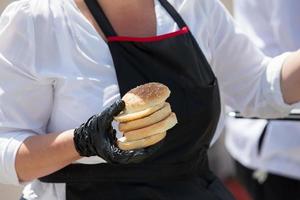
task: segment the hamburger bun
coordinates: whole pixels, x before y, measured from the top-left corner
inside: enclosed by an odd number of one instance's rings
[[[169,103],[165,102],[167,103],[164,103],[164,107],[148,116],[133,121],[125,122],[119,124],[119,129],[121,132],[125,132],[133,130],[142,128],[156,123],[164,119],[169,116],[172,111],[171,112],[171,107]]]
[[[133,113],[128,113],[124,112],[120,114],[119,115],[114,117],[115,120],[119,122],[127,122],[138,119],[145,117],[149,115],[150,115],[163,107],[165,103],[163,101],[163,103],[147,108],[141,111],[140,111]]]
[[[126,140],[126,142],[138,140],[160,133],[165,132],[169,129],[176,125],[177,121],[177,119],[175,113],[172,112],[171,114],[161,121],[158,122],[149,126],[131,131],[127,132],[124,132],[124,136]]]
[[[123,137],[118,139],[117,144],[118,142],[118,147],[123,150],[132,150],[137,149],[144,148],[148,147],[157,143],[166,137],[166,132],[162,132],[164,133],[159,133],[155,135],[138,140],[127,142],[125,138]]]
[[[151,82],[143,85],[141,85],[133,89],[132,89],[125,94],[122,99],[125,103],[125,113],[129,114],[130,113],[138,112],[146,109],[163,103],[170,95],[170,91],[168,87],[160,83],[155,82]]]

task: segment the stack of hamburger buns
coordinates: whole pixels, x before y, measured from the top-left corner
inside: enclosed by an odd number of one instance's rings
[[[152,82],[137,87],[131,90],[124,95],[122,99],[125,103],[125,110],[115,117],[115,119],[119,124],[119,130],[123,133],[123,137],[118,139],[118,145],[120,149],[125,150],[129,150],[143,148],[150,146],[160,141],[166,137],[166,131],[170,129],[177,124],[177,120],[176,115],[172,112],[170,104],[165,101],[170,95],[170,91],[168,87],[160,83]]]

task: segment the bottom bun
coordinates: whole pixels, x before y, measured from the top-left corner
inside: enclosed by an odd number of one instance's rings
[[[120,149],[125,150],[130,150],[139,149],[143,148],[148,147],[157,143],[166,137],[166,132],[165,132],[154,135],[139,140],[133,141],[131,141],[127,142],[125,137],[119,138],[117,142]]]

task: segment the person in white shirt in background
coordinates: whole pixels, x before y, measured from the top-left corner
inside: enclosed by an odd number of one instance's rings
[[[300,199],[300,121],[280,120],[244,119],[235,119],[230,117],[226,126],[227,128],[226,146],[232,157],[236,160],[237,174],[252,196],[256,200],[293,200]],[[276,56],[284,52],[297,50],[300,46],[300,1],[296,0],[236,0],[234,6],[234,11],[235,17],[238,23],[247,33],[255,44],[268,56]]]

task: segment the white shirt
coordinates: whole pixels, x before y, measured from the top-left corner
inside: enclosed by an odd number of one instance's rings
[[[226,144],[227,148],[233,157],[244,165],[250,168],[269,172],[293,178],[300,179],[300,122],[290,121],[274,121],[270,122],[267,128],[265,136],[263,140],[261,151],[258,153],[258,142],[261,135],[262,131],[266,124],[266,120],[229,119],[228,118]],[[286,51],[293,51],[300,48],[300,26],[298,23],[300,19],[300,1],[296,0],[237,0],[235,3],[235,14],[237,21],[248,34],[258,47],[267,55],[274,56]]]
[[[80,12],[72,0],[21,0],[9,6],[3,14],[0,21],[0,181],[9,184],[19,184],[14,165],[16,152],[23,140],[31,135],[63,131],[76,127],[93,115],[120,97],[116,76],[111,56],[107,44],[103,41],[94,28]],[[186,21],[217,77],[219,82],[222,105],[226,103],[248,115],[256,115],[274,117],[285,116],[293,107],[284,103],[280,89],[280,69],[287,54],[271,59],[264,56],[235,25],[231,18],[219,1],[215,0],[171,0],[169,1]],[[56,199],[61,200],[65,199],[65,189],[64,184],[46,184],[35,181],[26,186],[24,193],[26,199],[52,200]],[[157,0],[155,0],[155,8],[158,34],[168,33],[178,30],[177,25]],[[96,157],[80,160],[85,163],[95,163],[104,161]],[[223,123],[224,115],[222,113],[215,139],[217,138]]]

